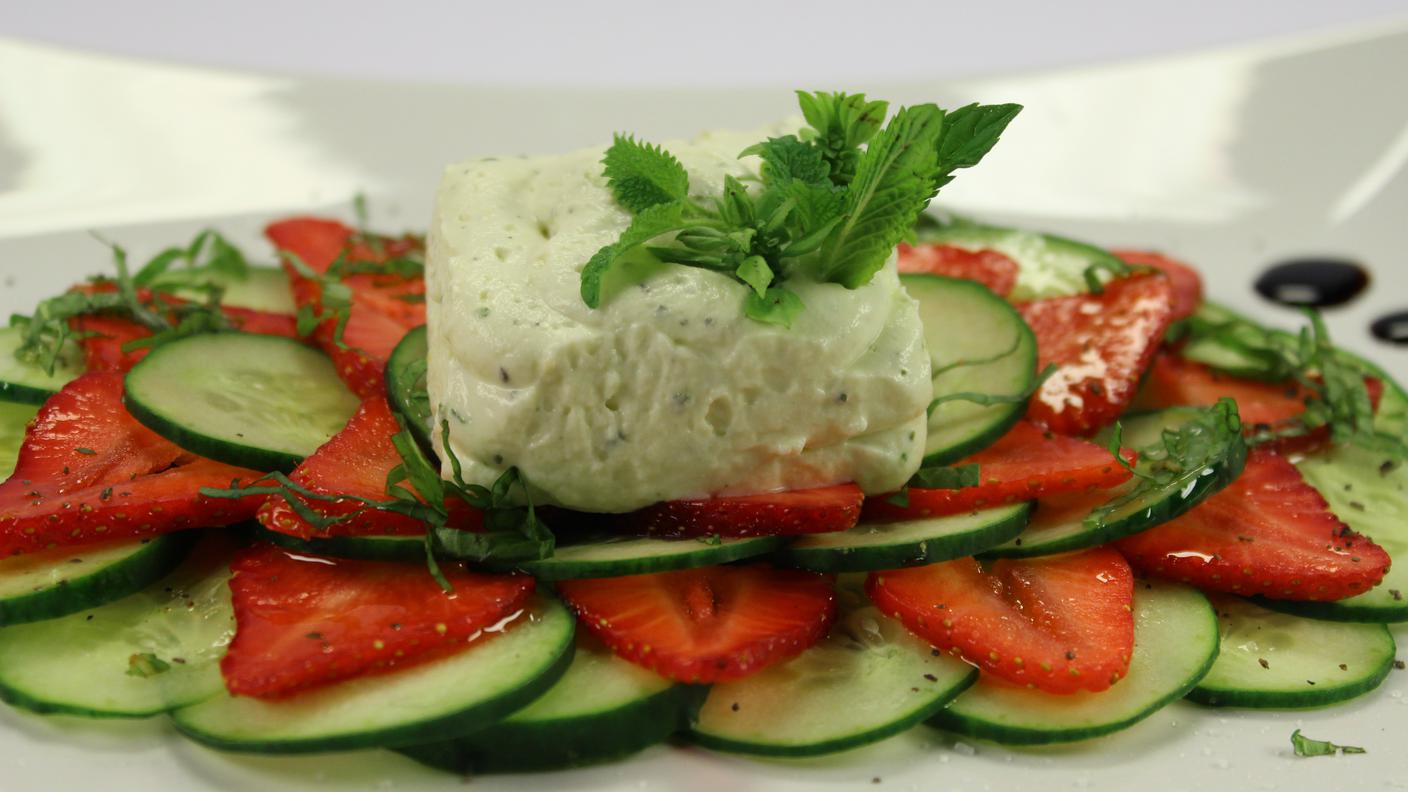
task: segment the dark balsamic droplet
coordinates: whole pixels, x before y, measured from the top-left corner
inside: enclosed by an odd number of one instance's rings
[[[1370,328],[1372,334],[1377,338],[1386,342],[1401,345],[1408,345],[1408,310],[1386,315],[1374,321]]]
[[[1271,266],[1258,277],[1254,285],[1257,292],[1270,301],[1290,306],[1324,307],[1335,306],[1349,302],[1365,290],[1370,280],[1368,271],[1354,261],[1332,258],[1304,258],[1290,260]]]

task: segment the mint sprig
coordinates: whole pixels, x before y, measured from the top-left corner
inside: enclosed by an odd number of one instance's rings
[[[678,160],[662,147],[617,134],[603,159],[603,171],[615,201],[634,216],[630,225],[617,241],[598,250],[581,272],[581,295],[585,305],[596,310],[617,290],[663,263],[707,269],[727,275],[745,287],[743,312],[756,321],[789,327],[806,307],[788,282],[796,276],[858,289],[873,278],[938,190],[957,169],[973,166],[989,151],[1020,108],[1015,105],[971,105],[948,114],[932,104],[902,108],[886,123],[889,104],[857,94],[798,92],[799,103],[810,127],[795,135],[775,137],[746,148],[740,156],[757,155],[762,161],[757,179],[742,180],[727,175],[721,195],[691,199],[688,174]]]

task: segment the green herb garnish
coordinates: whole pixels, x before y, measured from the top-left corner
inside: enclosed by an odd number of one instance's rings
[[[126,675],[147,678],[171,670],[171,664],[150,653],[138,653],[130,655]]]
[[[688,173],[674,156],[658,146],[617,134],[602,163],[614,200],[634,217],[617,241],[599,250],[581,272],[581,297],[588,307],[599,308],[609,293],[661,263],[705,268],[728,275],[747,288],[742,311],[753,320],[789,327],[806,306],[786,283],[795,276],[857,288],[869,282],[936,193],[956,170],[978,164],[1020,109],[1019,105],[969,106],[948,113],[931,104],[902,108],[885,124],[889,104],[857,95],[797,92],[808,127],[799,134],[773,138],[750,147],[739,156],[756,155],[762,160],[756,191],[732,175],[725,178],[722,194],[706,199],[690,198]]]
[[[886,502],[905,509],[909,506],[909,491],[911,487],[925,489],[960,489],[979,486],[981,482],[980,467],[976,462],[962,465],[922,467],[911,477],[901,489],[886,497]]]
[[[1297,729],[1292,734],[1290,738],[1295,756],[1309,757],[1332,755],[1337,753],[1348,754],[1363,754],[1368,752],[1363,748],[1357,746],[1339,745],[1331,742],[1311,739],[1302,735],[1301,730]]]

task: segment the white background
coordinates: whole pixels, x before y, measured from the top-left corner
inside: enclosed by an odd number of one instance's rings
[[[1087,0],[939,0],[778,2],[774,0],[612,0],[605,2],[403,0],[399,2],[276,0],[212,3],[195,0],[0,0],[0,35],[183,62],[285,73],[481,84],[686,85],[778,84],[786,86],[852,84],[874,80],[948,77],[1080,63],[1201,48],[1267,37],[1356,27],[1393,18],[1408,18],[1408,0],[1185,0],[1178,2]]]

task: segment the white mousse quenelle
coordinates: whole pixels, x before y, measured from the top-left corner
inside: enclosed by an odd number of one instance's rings
[[[893,248],[944,178],[938,141],[944,113],[931,105],[907,109],[884,129],[885,104],[827,107],[831,97],[801,95],[811,128],[794,135],[715,133],[658,148],[619,135],[612,147],[549,157],[475,160],[449,166],[439,189],[427,254],[428,388],[438,444],[445,435],[469,482],[487,485],[515,466],[542,501],[582,511],[625,512],[663,501],[793,490],[853,481],[869,494],[901,488],[920,466],[932,393],[930,360],[915,302],[900,287]],[[864,158],[856,160],[856,141],[876,136]]]

